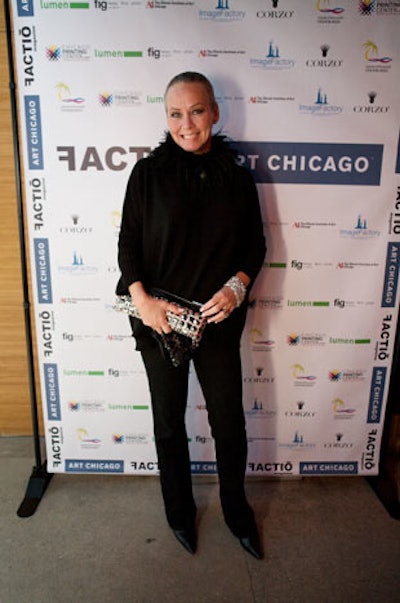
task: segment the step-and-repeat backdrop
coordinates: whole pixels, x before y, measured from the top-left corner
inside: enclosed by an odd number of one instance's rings
[[[133,165],[162,139],[165,129],[163,94],[168,79],[185,69],[203,72],[213,82],[222,112],[217,128],[237,142],[241,161],[251,171],[257,184],[268,243],[266,261],[251,295],[248,320],[243,337],[243,387],[249,446],[248,475],[376,474],[398,315],[398,281],[400,260],[399,51],[400,6],[397,1],[316,0],[196,0],[12,0],[26,210],[32,273],[32,289],[49,472],[157,473],[148,384],[126,317],[113,311],[114,289],[118,276],[117,245],[124,190]],[[204,401],[192,371],[187,418],[193,473],[213,473],[217,470]]]

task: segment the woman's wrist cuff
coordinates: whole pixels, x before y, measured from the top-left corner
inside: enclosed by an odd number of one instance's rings
[[[246,295],[246,287],[241,279],[237,276],[233,276],[223,285],[230,288],[233,292],[235,296],[236,300],[236,307],[239,307],[242,303]]]

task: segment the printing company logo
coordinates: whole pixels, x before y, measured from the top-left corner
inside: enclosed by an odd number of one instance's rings
[[[92,437],[89,432],[86,428],[81,427],[76,430],[77,439],[81,448],[84,449],[98,449],[101,445],[101,439],[96,437]]]
[[[313,104],[299,104],[299,110],[300,114],[305,115],[317,116],[322,117],[330,117],[341,114],[343,111],[343,106],[337,105],[333,105],[328,102],[328,94],[320,88],[317,91],[315,100]]]
[[[116,90],[112,92],[108,91],[103,91],[98,94],[98,101],[101,107],[105,107],[107,108],[115,106],[120,108],[125,107],[132,108],[130,107],[140,106],[143,104],[142,95],[141,91],[125,90]]]
[[[89,9],[89,2],[81,1],[73,1],[51,0],[40,0],[40,8],[43,10],[68,10],[85,9]]]
[[[94,48],[94,58],[99,59],[105,59],[107,60],[131,58],[142,58],[144,53],[140,50],[125,49],[127,50],[106,49]]]
[[[314,222],[298,220],[292,223],[292,229],[299,232],[305,230],[310,231],[308,230],[313,230],[317,228],[331,228],[336,227],[336,222],[331,221],[327,222],[320,222],[314,221]]]
[[[81,235],[86,236],[93,233],[93,227],[82,224],[81,217],[79,214],[75,213],[69,216],[71,222],[67,225],[60,226],[59,231],[61,234],[74,235]]]
[[[259,297],[256,299],[250,301],[249,306],[250,309],[256,307],[256,306],[262,310],[268,310],[279,309],[283,308],[283,296],[277,295],[273,295],[265,297]]]
[[[45,48],[45,57],[51,62],[65,61],[70,62],[84,62],[89,61],[91,57],[90,52],[90,46],[86,44],[70,44],[66,45],[52,45]]]
[[[18,17],[33,17],[34,15],[34,0],[17,0],[17,11]]]
[[[355,409],[347,406],[345,402],[340,398],[335,398],[331,403],[332,410],[335,419],[342,420],[342,419],[346,420],[351,419],[355,416]]]
[[[373,14],[385,16],[386,15],[400,15],[400,6],[398,0],[359,0],[359,13],[363,16],[369,16]]]
[[[305,401],[298,401],[295,403],[296,407],[295,409],[287,410],[284,412],[285,417],[290,418],[303,419],[305,420],[314,418],[317,414],[315,410],[309,410],[305,408]]]
[[[318,58],[308,58],[305,63],[307,67],[311,68],[326,69],[337,69],[342,67],[344,62],[343,59],[336,58],[332,58],[329,56],[330,46],[325,43],[319,47],[321,54]]]
[[[367,93],[368,104],[361,104],[353,106],[353,112],[363,114],[367,114],[375,116],[377,114],[384,114],[388,113],[390,109],[390,105],[380,105],[375,102],[378,95],[376,91],[371,91]]]
[[[303,365],[296,363],[291,368],[292,380],[295,387],[314,387],[317,381],[317,376],[311,374],[307,374]]]
[[[347,441],[343,433],[339,432],[335,434],[335,440],[326,442],[323,445],[324,448],[328,449],[343,450],[347,450],[353,448],[354,444],[351,442]]]
[[[218,5],[214,6],[215,0],[212,2],[209,1],[209,5],[213,5],[213,8],[207,9],[199,9],[198,15],[200,20],[204,20],[218,22],[225,22],[240,21],[245,18],[246,12],[242,10],[236,10],[230,7],[234,5],[238,4],[232,0],[217,0],[217,4]]]
[[[344,383],[355,382],[360,382],[365,380],[366,369],[349,369],[333,369],[328,372],[328,378],[330,382],[335,383],[346,382]]]
[[[70,264],[66,265],[59,265],[58,268],[59,273],[64,275],[81,277],[82,276],[92,276],[98,274],[98,267],[93,265],[86,264],[82,255],[78,251],[74,251],[71,260]]]
[[[295,61],[293,58],[282,56],[280,47],[271,40],[266,53],[263,57],[257,58],[249,58],[250,67],[265,70],[279,71],[292,69],[295,65]]]
[[[112,435],[112,442],[117,445],[145,445],[149,443],[149,435],[142,433],[132,433],[124,434],[116,433]]]
[[[349,238],[353,240],[370,240],[378,237],[381,235],[381,231],[368,228],[367,218],[361,214],[358,214],[357,219],[355,223],[353,228],[349,229],[340,229],[339,233],[341,237],[345,238]]]
[[[62,111],[75,112],[82,111],[85,107],[85,101],[84,97],[72,95],[70,87],[64,82],[60,82],[56,84],[55,88],[57,92],[57,97],[60,107]]]
[[[326,341],[327,335],[320,333],[303,333],[299,334],[295,333],[291,333],[287,336],[286,341],[289,347],[305,346],[308,347],[322,347],[326,345]]]
[[[358,9],[360,14],[364,16],[369,16],[373,14],[376,10],[376,0],[359,0]]]
[[[293,450],[300,450],[311,449],[315,448],[316,444],[311,442],[308,442],[305,438],[303,434],[296,430],[293,435],[291,442],[281,442],[277,445],[281,448],[287,448]]]
[[[378,47],[373,40],[370,39],[365,41],[362,46],[364,50],[365,68],[367,72],[374,72],[387,73],[391,67],[392,58],[387,56],[379,56],[379,52]]]
[[[316,9],[318,13],[317,21],[321,24],[339,24],[343,19],[344,8],[337,6],[332,6],[330,0],[317,0],[316,5]]]
[[[256,352],[267,351],[272,351],[275,347],[275,341],[269,338],[265,337],[260,329],[255,327],[250,330],[250,338],[252,350]]]
[[[102,400],[89,400],[83,399],[81,400],[68,400],[68,408],[71,413],[78,413],[85,412],[90,413],[105,412],[105,402]]]
[[[267,402],[260,401],[259,399],[255,398],[250,409],[245,410],[245,414],[247,418],[252,419],[272,419],[276,416],[277,412],[274,408],[269,408]]]

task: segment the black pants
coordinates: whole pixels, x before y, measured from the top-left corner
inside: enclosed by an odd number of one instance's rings
[[[206,402],[211,433],[214,439],[220,489],[220,497],[225,521],[234,534],[239,537],[246,536],[254,525],[253,513],[247,502],[244,489],[244,482],[247,458],[247,442],[242,401],[242,377],[239,345],[227,348],[209,345],[205,337],[193,358],[194,367]],[[196,511],[192,490],[190,461],[185,421],[188,390],[189,361],[176,368],[164,356],[157,345],[141,351],[148,378],[152,402],[155,442],[157,451],[162,491],[168,523],[173,529],[180,529],[193,523]]]

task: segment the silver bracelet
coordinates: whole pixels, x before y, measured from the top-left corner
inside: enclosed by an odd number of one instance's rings
[[[242,303],[245,297],[246,293],[246,287],[241,279],[237,276],[233,276],[223,285],[230,288],[233,292],[235,296],[236,300],[236,307],[238,308]]]

